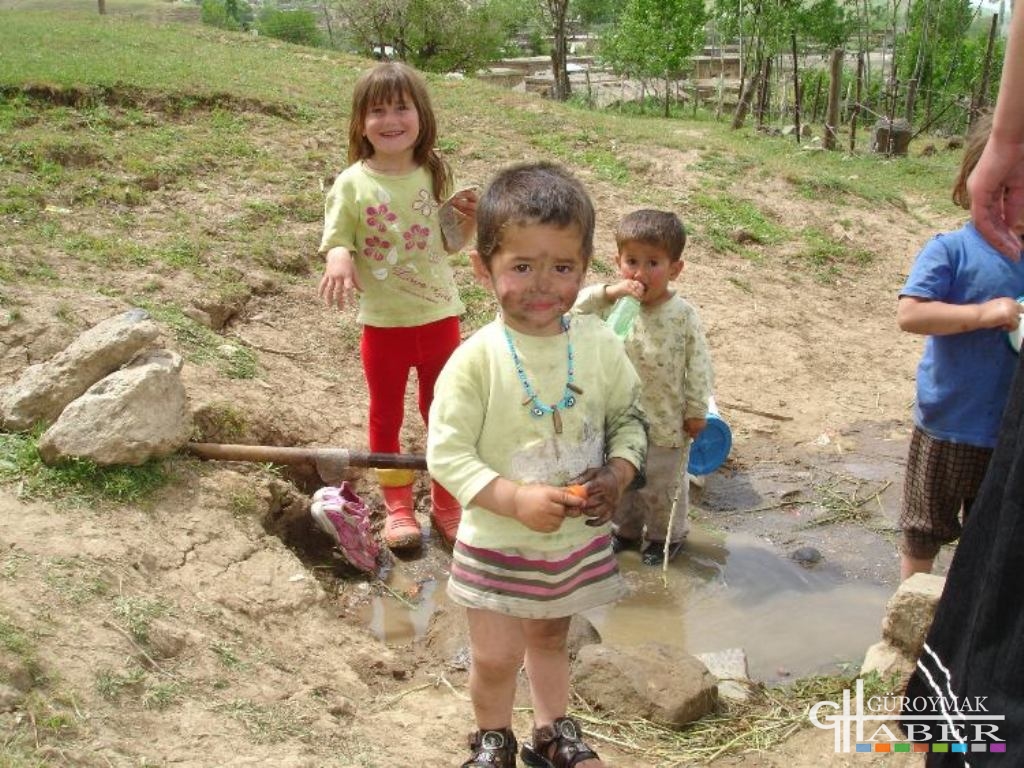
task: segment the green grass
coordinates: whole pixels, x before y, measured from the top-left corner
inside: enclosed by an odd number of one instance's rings
[[[308,279],[322,207],[319,179],[343,166],[345,123],[352,83],[369,62],[328,50],[304,48],[203,27],[158,23],[159,4],[134,0],[152,11],[140,15],[4,11],[0,28],[0,126],[9,137],[10,150],[0,154],[0,219],[18,220],[17,237],[27,244],[47,243],[47,248],[26,247],[0,262],[0,280],[44,284],[80,259],[97,268],[151,269],[170,278],[179,269],[216,288],[226,266],[255,264],[291,278]],[[738,253],[773,265],[769,246],[800,238],[799,232],[787,232],[750,204],[749,181],[782,179],[813,208],[822,202],[853,207],[868,202],[911,211],[917,197],[944,206],[959,155],[942,151],[931,156],[888,160],[866,153],[804,151],[790,140],[762,137],[749,127],[736,131],[701,110],[680,112],[668,120],[653,110],[644,115],[552,104],[474,81],[452,81],[428,74],[441,132],[439,144],[459,176],[463,159],[484,158],[492,169],[523,156],[556,159],[616,187],[621,201],[676,210],[715,251]],[[204,198],[210,185],[235,176],[247,179],[256,191],[221,196],[221,209],[211,215],[182,208],[157,218],[145,212],[153,199],[171,194],[184,200]],[[687,196],[646,176],[650,148],[686,153],[701,193]],[[221,368],[242,379],[258,373],[255,357],[246,353]],[[151,284],[152,299],[181,303],[171,287]],[[0,7],[42,8],[29,0],[0,0]],[[74,56],[41,56],[47,46],[76,52]],[[110,292],[99,277],[85,277],[84,286]],[[733,240],[739,227],[755,238],[752,246]],[[102,210],[104,226],[96,228],[84,214]],[[472,305],[483,305],[473,288],[460,285]],[[266,137],[295,134],[296,140],[276,143]],[[819,258],[809,246],[808,260]]]
[[[850,246],[831,237],[818,229],[809,227],[802,232],[804,244],[796,257],[798,261],[810,266],[811,270],[820,281],[828,282],[842,275],[847,267],[861,267],[871,263],[875,257],[869,250]]]
[[[624,182],[629,179],[629,167],[617,156],[617,141],[604,135],[600,131],[587,127],[576,130],[567,130],[565,126],[555,130],[549,130],[546,125],[541,127],[531,138],[531,143],[546,153],[565,163],[572,162],[592,169],[597,176],[607,181]]]
[[[729,196],[717,197],[699,193],[693,200],[697,210],[693,217],[703,238],[717,251],[747,253],[743,243],[752,242],[761,245],[775,245],[786,240],[789,236],[785,229],[767,217],[754,202]]]
[[[461,321],[464,331],[476,330],[494,319],[497,309],[497,303],[492,292],[477,282],[465,272],[459,272],[456,278],[461,298],[466,307],[466,312]]]
[[[294,47],[204,27],[190,27],[188,34],[182,34],[180,28],[122,16],[101,17],[90,8],[66,12],[4,11],[0,17],[0,49],[5,51],[4,65],[0,70],[0,88],[20,89],[30,83],[59,93],[76,106],[99,103],[105,91],[128,95],[160,90],[162,103],[180,110],[203,104],[214,106],[245,98],[290,115],[295,113],[294,101],[337,98],[339,78],[351,84],[355,72],[330,72],[324,61],[341,61],[347,58],[326,52],[310,60],[293,56]],[[75,55],[52,56],[52,51],[71,52]],[[173,91],[165,92],[167,83],[177,84]],[[266,99],[267,94],[276,94],[276,99]]]
[[[0,483],[19,481],[20,496],[31,499],[65,499],[80,504],[103,502],[122,504],[143,502],[169,482],[170,476],[163,462],[154,460],[140,466],[116,466],[104,467],[83,459],[74,459],[52,466],[43,463],[36,448],[37,435],[0,433]]]
[[[80,607],[89,602],[106,596],[111,589],[103,577],[101,567],[80,557],[50,558],[42,563],[43,578],[48,587],[58,594],[63,601],[76,608]]]
[[[230,404],[225,402],[215,402],[195,415],[194,433],[193,439],[197,441],[233,443],[239,442],[246,432],[247,424],[245,416]]]
[[[238,655],[235,648],[223,642],[215,641],[210,646],[211,650],[225,667],[232,670],[240,669],[247,666]]]
[[[855,688],[856,676],[851,673],[800,678],[784,686],[772,687],[756,686],[749,700],[741,703],[722,701],[718,712],[705,716],[681,729],[658,725],[638,718],[627,721],[618,721],[590,711],[571,712],[587,725],[626,746],[634,757],[641,758],[648,765],[705,765],[724,755],[756,750],[771,753],[772,749],[798,731],[809,727],[808,714],[810,707],[821,701],[842,702],[843,690]],[[884,679],[874,673],[863,676],[865,697],[896,695],[901,690],[895,677]]]
[[[286,703],[262,704],[247,700],[237,699],[214,707],[215,711],[225,714],[239,722],[246,730],[256,744],[268,744],[279,743],[306,733],[308,729],[306,718],[299,713],[296,708]]]
[[[95,685],[97,693],[106,700],[113,702],[119,701],[126,692],[136,692],[142,689],[146,674],[144,670],[137,666],[133,666],[125,671],[117,671],[109,669],[102,669],[97,672]]]
[[[247,519],[255,517],[260,508],[260,500],[253,489],[246,489],[244,490],[234,491],[229,494],[228,505],[233,517]]]
[[[260,371],[257,353],[237,340],[224,338],[205,326],[185,315],[178,306],[155,303],[141,298],[136,304],[149,311],[153,318],[168,327],[189,360],[195,364],[213,363],[227,378],[240,379],[252,379],[257,377]]]
[[[149,629],[153,620],[169,614],[170,610],[166,603],[158,599],[152,599],[135,596],[131,597],[119,596],[114,600],[113,614],[119,625],[125,627],[135,640],[142,644],[147,644],[149,640]]]

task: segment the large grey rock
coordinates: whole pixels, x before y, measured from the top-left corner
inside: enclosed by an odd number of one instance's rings
[[[920,654],[924,641],[933,619],[937,605],[946,580],[939,576],[923,573],[917,573],[902,582],[895,593],[887,603],[882,626],[882,638],[906,656],[915,660]]]
[[[164,350],[155,350],[144,355],[127,367],[107,376],[66,407],[58,419],[40,438],[38,449],[43,460],[48,463],[71,457],[86,458],[102,465],[124,464],[139,465],[152,458],[169,455],[185,445],[191,433],[191,418],[186,393],[180,377],[182,359],[177,354]]]
[[[144,310],[134,309],[103,321],[83,333],[66,348],[47,361],[28,367],[16,382],[0,394],[0,422],[5,429],[13,431],[30,429],[37,422],[52,423],[68,404],[80,396],[91,386],[126,363],[158,337],[159,329]]]
[[[572,682],[576,691],[585,701],[602,710],[623,717],[640,717],[673,727],[680,727],[701,717],[715,708],[718,698],[715,678],[699,660],[679,649],[656,643],[648,643],[638,646],[628,647],[605,644],[584,646],[580,650],[572,669]]]
[[[916,666],[916,658],[911,658],[884,640],[870,647],[867,651],[861,669],[861,677],[873,672],[885,680],[897,675],[903,686],[908,679]]]
[[[571,617],[567,638],[567,642],[570,658],[576,658],[582,648],[588,645],[603,642],[600,634],[591,621],[581,614],[576,614]]]
[[[750,678],[747,657],[745,651],[741,648],[730,648],[722,651],[696,654],[696,658],[703,663],[711,674],[717,678],[719,697],[739,702],[749,701],[753,684]]]

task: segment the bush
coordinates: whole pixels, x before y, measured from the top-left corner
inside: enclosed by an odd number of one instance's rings
[[[258,24],[259,34],[292,43],[313,46],[319,45],[320,36],[316,17],[313,12],[301,9],[291,10],[267,9],[261,13]]]
[[[229,12],[224,0],[203,0],[201,8],[201,21],[203,24],[225,29],[236,30],[241,29],[241,24]]]

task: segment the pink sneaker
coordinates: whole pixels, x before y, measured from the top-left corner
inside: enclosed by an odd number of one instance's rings
[[[314,501],[310,509],[311,515],[319,527],[332,538],[337,548],[348,563],[364,573],[376,574],[382,550],[371,528],[368,509],[346,481],[341,486],[320,489],[314,496]]]

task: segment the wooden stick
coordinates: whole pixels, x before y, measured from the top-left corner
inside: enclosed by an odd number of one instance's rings
[[[426,460],[424,454],[408,454],[361,452],[340,448],[307,448],[276,446],[190,442],[186,447],[189,452],[203,459],[282,464],[289,465],[304,464],[316,467],[322,464],[331,464],[340,467],[365,467],[422,470],[427,470]]]
[[[793,417],[773,413],[759,410],[737,404],[724,402],[716,398],[716,402],[721,406],[727,409],[735,410],[776,420],[781,421],[792,421]]]

